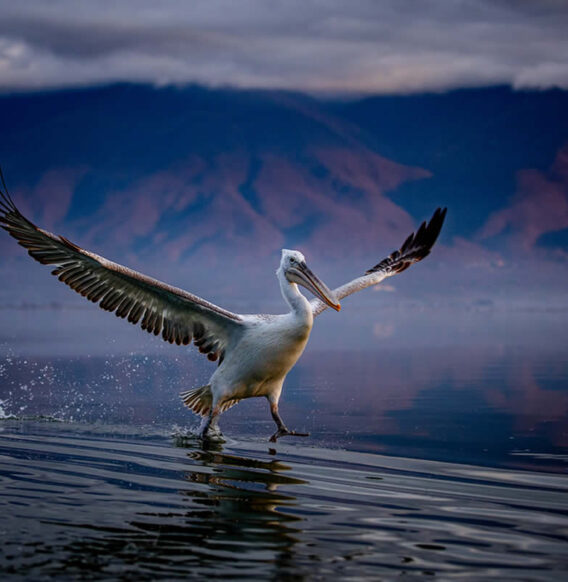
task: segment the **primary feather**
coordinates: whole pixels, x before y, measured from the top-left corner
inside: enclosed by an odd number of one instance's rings
[[[31,257],[43,264],[56,266],[52,274],[72,289],[107,311],[111,312],[155,335],[161,335],[164,340],[173,343],[186,345],[193,341],[196,346],[213,361],[223,357],[226,347],[241,332],[242,318],[179,288],[171,286],[83,249],[64,237],[55,235],[38,227],[22,215],[6,192],[0,194],[0,222],[3,228],[23,246]]]
[[[420,226],[416,233],[411,233],[400,248],[392,253],[369,270],[363,275],[333,290],[339,300],[356,292],[378,284],[387,278],[402,272],[415,263],[426,257],[430,252],[440,233],[448,209],[437,208],[428,224],[425,220]],[[328,306],[319,299],[315,298],[310,301],[314,317],[323,312]]]

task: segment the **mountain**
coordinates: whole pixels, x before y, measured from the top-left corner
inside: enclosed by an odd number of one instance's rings
[[[385,194],[406,181],[428,178],[428,171],[392,162],[361,143],[352,127],[330,115],[315,101],[304,96],[275,93],[211,91],[200,88],[155,90],[147,87],[118,86],[96,90],[2,98],[3,137],[0,154],[13,194],[24,211],[47,229],[63,232],[82,245],[140,268],[155,268],[165,276],[186,263],[209,270],[243,261],[247,273],[259,273],[255,265],[274,270],[281,247],[298,247],[323,260],[365,258],[360,268],[371,266],[380,252],[397,245],[404,234],[416,226],[411,216]],[[11,256],[15,252],[3,238],[1,248]],[[210,280],[226,286],[227,275]]]
[[[456,91],[447,94],[369,98],[347,101],[317,99],[294,93],[201,88],[156,88],[133,85],[118,85],[100,88],[25,95],[7,95],[0,98],[0,160],[12,194],[24,212],[46,229],[61,233],[82,246],[235,309],[257,309],[259,301],[279,310],[280,300],[273,275],[282,247],[300,248],[332,287],[356,276],[390,252],[438,206],[449,206],[449,215],[439,244],[421,272],[395,279],[381,298],[386,306],[405,298],[428,302],[462,299],[474,304],[526,295],[533,300],[543,286],[557,297],[563,294],[568,246],[568,184],[566,176],[568,133],[568,92],[516,92],[503,87]],[[26,297],[39,303],[68,296],[47,284],[11,239],[0,237],[0,275],[6,283],[0,291],[0,303],[13,303],[14,293],[34,268],[38,282]],[[528,267],[539,271],[539,280],[518,285]]]
[[[441,94],[398,96],[380,96],[335,105],[333,112],[365,129],[366,144],[384,155],[401,163],[427,168],[433,175],[429,181],[403,184],[397,192],[397,198],[411,213],[420,215],[428,211],[432,196],[441,197],[450,208],[463,236],[472,236],[483,227],[489,215],[511,202],[519,189],[519,172],[529,169],[546,172],[563,147],[568,146],[568,92],[559,90],[543,91],[515,91],[507,87],[459,90]]]

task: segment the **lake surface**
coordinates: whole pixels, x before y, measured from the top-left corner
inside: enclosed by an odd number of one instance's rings
[[[195,421],[179,402],[178,391],[205,383],[212,368],[195,354],[185,357],[134,354],[115,357],[18,357],[7,350],[0,362],[0,569],[1,578],[42,580],[54,576],[85,579],[228,578],[260,579],[399,578],[558,580],[568,575],[568,360],[564,346],[554,342],[528,346],[512,344],[499,347],[477,345],[394,347],[363,351],[308,351],[286,381],[280,412],[290,428],[311,432],[309,439],[283,439],[275,446],[266,441],[274,429],[265,401],[247,400],[224,414],[220,422],[227,442],[204,447],[187,433]]]

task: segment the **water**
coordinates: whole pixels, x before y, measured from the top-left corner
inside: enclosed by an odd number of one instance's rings
[[[275,446],[266,441],[274,429],[265,401],[249,400],[233,408],[220,421],[228,442],[205,447],[186,434],[193,418],[180,405],[177,392],[205,381],[211,368],[197,356],[39,357],[9,355],[0,361],[0,573],[3,579],[47,579],[54,576],[81,579],[231,578],[258,579],[399,578],[557,580],[568,574],[568,357],[556,343],[549,346],[422,346],[420,350],[402,346],[374,351],[309,351],[288,377],[280,411],[290,428],[312,432],[309,439],[283,439]]]

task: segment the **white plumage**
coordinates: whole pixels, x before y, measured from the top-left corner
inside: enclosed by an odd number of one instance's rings
[[[56,266],[52,273],[61,281],[102,308],[141,327],[171,343],[188,344],[192,341],[210,359],[220,361],[208,384],[181,394],[184,402],[190,409],[204,418],[201,428],[202,438],[217,432],[218,415],[242,399],[253,397],[267,397],[277,430],[270,440],[286,435],[307,436],[287,429],[278,412],[278,404],[285,378],[304,350],[316,316],[329,307],[340,310],[339,301],[354,292],[379,283],[385,278],[400,272],[428,255],[440,232],[447,210],[437,209],[428,225],[424,222],[416,233],[409,236],[401,247],[362,276],[332,291],[307,267],[304,256],[298,251],[284,249],[277,275],[283,297],[290,311],[282,315],[241,315],[230,312],[189,293],[146,276],[82,249],[65,238],[40,229],[22,215],[10,197],[3,180],[4,192],[0,191],[0,223],[38,262]],[[299,284],[316,296],[309,302],[297,288]]]

